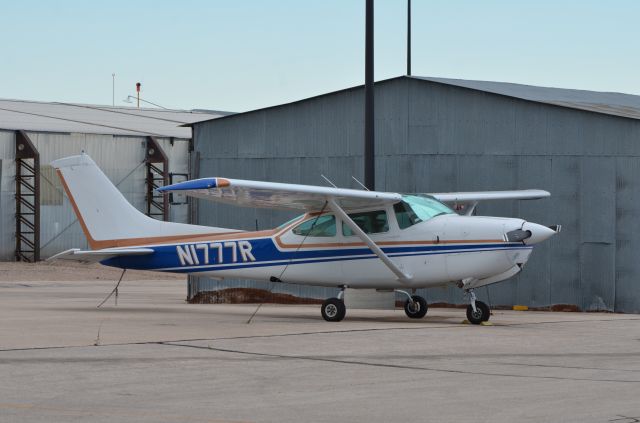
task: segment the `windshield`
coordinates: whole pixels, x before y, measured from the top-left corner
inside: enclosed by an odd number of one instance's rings
[[[276,229],[282,229],[288,226],[294,222],[300,219],[306,215],[302,214],[295,217],[276,227]]]
[[[399,227],[403,229],[423,221],[425,221],[442,214],[455,214],[454,211],[444,204],[433,198],[425,196],[405,195],[403,201],[394,205],[394,209]]]

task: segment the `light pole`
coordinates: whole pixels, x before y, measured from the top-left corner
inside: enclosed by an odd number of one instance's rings
[[[407,75],[410,76],[411,74],[411,0],[407,0],[408,4],[407,5]]]
[[[366,18],[365,41],[365,124],[364,132],[365,134],[364,155],[364,182],[366,187],[370,190],[375,190],[375,144],[374,121],[374,0],[366,0]]]

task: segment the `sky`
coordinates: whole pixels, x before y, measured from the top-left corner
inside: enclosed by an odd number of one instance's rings
[[[135,82],[142,82],[142,98],[167,108],[224,110],[237,112],[280,104],[364,83],[365,0],[152,0],[69,1],[0,0],[0,98],[104,104],[113,104],[112,76],[115,72],[115,105],[127,106],[126,97],[135,94]],[[640,94],[640,55],[634,50],[640,37],[640,2],[633,0],[598,1],[594,0],[412,0],[412,71],[413,75],[522,83],[534,85]],[[376,81],[406,74],[406,0],[375,0],[375,77]]]

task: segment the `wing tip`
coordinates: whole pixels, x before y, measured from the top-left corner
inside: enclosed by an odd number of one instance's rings
[[[211,189],[229,187],[231,184],[230,180],[223,178],[214,177],[210,178],[204,178],[185,181],[161,187],[156,189],[159,192],[194,190]]]

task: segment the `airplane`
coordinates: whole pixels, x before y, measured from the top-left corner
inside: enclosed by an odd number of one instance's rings
[[[345,318],[344,292],[346,288],[399,292],[405,297],[404,310],[408,318],[423,318],[429,309],[426,300],[415,293],[415,289],[451,285],[459,286],[468,301],[467,318],[471,324],[480,324],[490,319],[490,308],[476,297],[474,289],[506,280],[519,273],[527,262],[534,247],[560,231],[560,226],[546,226],[515,218],[473,216],[477,202],[491,200],[529,200],[549,197],[551,193],[541,190],[527,190],[416,194],[406,194],[212,177],[190,180],[158,188],[161,193],[176,192],[197,198],[245,207],[293,210],[302,214],[272,230],[248,231],[160,221],[146,216],[131,205],[88,155],[83,154],[52,161],[91,249],[72,248],[50,258],[94,262],[123,269],[136,269],[191,274],[221,279],[248,279],[339,288],[338,296],[325,300],[321,307],[321,315],[326,321],[337,322]]]

